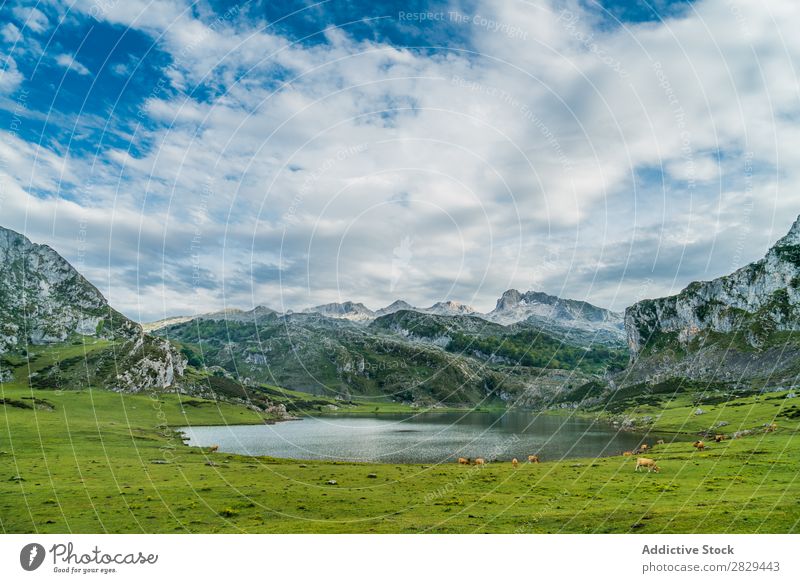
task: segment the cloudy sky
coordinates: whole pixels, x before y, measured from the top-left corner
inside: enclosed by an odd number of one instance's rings
[[[378,308],[399,297],[420,306],[451,298],[488,311],[505,288],[534,289],[620,309],[639,299],[674,293],[693,280],[715,278],[761,256],[800,214],[800,13],[792,0],[612,1],[573,0],[410,2],[343,0],[221,3],[183,0],[6,1],[0,9],[0,224],[54,247],[104,292],[114,306],[136,320],[263,304],[282,310],[350,299]]]

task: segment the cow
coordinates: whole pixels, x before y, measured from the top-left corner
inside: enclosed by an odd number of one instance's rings
[[[641,444],[639,448],[639,452],[644,453],[649,449],[649,445],[647,444]]]
[[[719,443],[726,439],[726,436],[723,434],[716,434],[715,437],[715,442]]]
[[[656,445],[664,445],[665,443],[666,442],[662,439],[660,439],[656,441]]]
[[[459,457],[458,460],[458,464],[465,465],[469,465],[469,463],[470,463],[468,458]]]
[[[474,464],[477,465],[484,465],[485,463],[485,462],[484,458],[477,458],[474,460]]]
[[[214,446],[209,447],[209,453],[213,453],[218,451],[219,449],[219,445],[212,445]]]
[[[528,462],[531,463],[540,463],[539,456],[537,455],[529,455],[528,458]]]
[[[625,456],[633,456],[633,452],[631,451],[624,451],[622,455]]]
[[[692,445],[699,451],[703,450],[705,449],[705,445],[703,441],[699,440],[695,441]]]
[[[776,423],[771,423],[765,428],[765,432],[767,432],[767,433],[776,431],[778,427]]]
[[[653,471],[659,474],[660,469],[654,460],[649,458],[637,458],[636,466],[634,471],[638,471],[640,467],[643,468],[647,468],[648,472],[649,473]]]
[[[517,459],[518,458],[513,458],[511,462],[513,467],[516,469],[517,468],[519,463]]]

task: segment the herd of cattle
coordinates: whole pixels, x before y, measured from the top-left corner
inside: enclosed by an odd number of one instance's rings
[[[637,457],[636,464],[634,470],[638,472],[641,467],[649,472],[660,472],[660,469],[655,460],[645,457]],[[644,454],[652,450],[651,446],[643,442],[637,449],[622,452],[622,456],[631,456]],[[484,465],[486,462],[484,458],[476,458],[473,460],[470,458],[458,457],[458,464],[465,465]],[[700,440],[692,442],[692,446],[698,451],[703,451],[706,447],[705,441]],[[728,436],[721,434],[714,434],[714,441],[718,443],[728,439]],[[539,455],[528,455],[528,463],[540,463]],[[773,432],[777,430],[777,424],[772,423],[765,427],[765,433]],[[514,469],[518,468],[519,462],[518,458],[514,458],[510,461]],[[665,441],[660,439],[655,442],[655,445],[664,445]]]
[[[483,458],[475,458],[474,460],[470,458],[458,457],[457,463],[463,465],[482,465],[486,464],[486,460]],[[528,455],[528,463],[540,463],[538,455]],[[519,464],[518,458],[513,458],[511,462],[514,468],[517,468]]]

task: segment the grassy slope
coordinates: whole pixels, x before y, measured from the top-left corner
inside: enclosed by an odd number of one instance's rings
[[[775,423],[788,434],[795,433],[800,429],[800,398],[786,399],[788,394],[798,391],[785,391],[745,396],[724,401],[722,396],[716,399],[712,396],[701,397],[693,393],[685,393],[675,394],[647,404],[641,404],[625,410],[620,414],[612,415],[601,414],[600,417],[608,417],[614,419],[625,417],[635,420],[640,427],[650,427],[651,431],[692,433],[709,432],[728,434],[744,430],[760,430],[764,424]],[[649,423],[642,422],[647,417],[652,418]]]
[[[796,481],[800,451],[793,439],[799,421],[778,417],[779,432],[715,444],[700,454],[684,442],[657,447],[653,455],[664,469],[661,474],[633,473],[633,459],[620,457],[523,465],[515,472],[507,462],[480,467],[300,462],[209,453],[182,445],[166,425],[258,422],[256,414],[246,409],[183,397],[176,396],[123,395],[101,391],[35,391],[13,384],[5,386],[2,397],[17,404],[32,396],[42,399],[34,409],[0,404],[0,531],[18,532],[797,532],[800,518],[800,490]],[[694,429],[703,428],[723,410],[723,418],[750,428],[775,419],[774,402],[761,397],[762,401],[743,406],[705,406],[706,414],[697,418],[689,408],[666,411],[656,423],[661,430],[677,430],[687,418]]]

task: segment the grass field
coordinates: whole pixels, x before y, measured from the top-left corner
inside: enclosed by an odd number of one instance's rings
[[[690,403],[673,402],[667,411],[635,411],[632,416],[661,414],[655,423],[658,431],[698,430],[717,419],[728,421],[727,431],[755,427],[776,419],[779,431],[711,444],[706,452],[695,452],[686,441],[657,447],[652,454],[663,468],[661,474],[634,473],[632,457],[566,460],[512,468],[509,462],[467,467],[455,465],[390,465],[297,461],[219,454],[185,446],[170,427],[186,424],[259,423],[259,415],[245,408],[176,395],[125,395],[103,391],[35,391],[5,384],[0,409],[0,531],[58,533],[71,532],[401,532],[494,532],[517,533],[570,532],[795,532],[800,530],[800,485],[798,478],[800,451],[795,436],[800,420],[777,416],[797,409],[781,394],[762,396],[755,401],[704,406],[705,414],[697,417]]]
[[[731,434],[736,431],[757,429],[766,424],[775,423],[792,433],[800,429],[800,398],[786,398],[793,392],[787,391],[745,396],[716,403],[697,403],[698,399],[690,394],[678,395],[658,405],[641,405],[626,411],[623,415],[641,422],[650,416],[653,430],[668,432],[681,432],[694,434],[704,431],[725,434]]]

